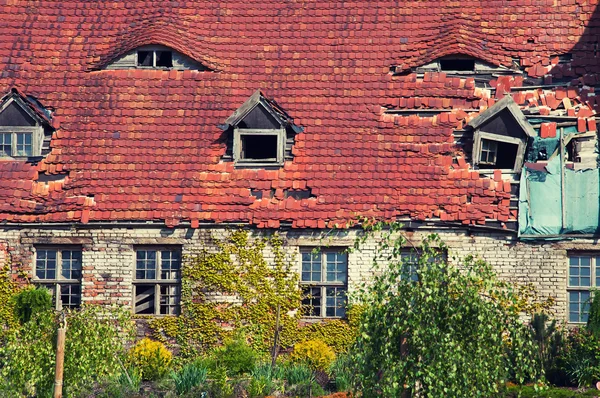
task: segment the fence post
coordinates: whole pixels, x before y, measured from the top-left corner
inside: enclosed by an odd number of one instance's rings
[[[58,329],[57,330],[57,336],[56,359],[55,375],[54,392],[54,398],[62,398],[63,381],[64,361],[64,355],[66,332],[67,324],[64,312],[61,312],[61,321]]]

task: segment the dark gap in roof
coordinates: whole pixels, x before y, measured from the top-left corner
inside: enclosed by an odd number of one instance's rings
[[[571,53],[566,53],[564,54],[560,54],[558,55],[559,63],[568,63],[572,61],[572,57],[573,58]]]
[[[475,59],[465,59],[449,58],[447,59],[440,59],[440,69],[443,71],[473,71],[475,68]]]
[[[68,175],[68,173],[61,173],[59,174],[39,174],[38,177],[38,182],[47,182],[60,181],[65,179]],[[93,197],[93,195],[90,196]]]
[[[306,199],[313,197],[315,197],[312,193],[311,189],[307,188],[309,189],[299,190],[285,190],[284,193],[285,198],[291,197],[297,200]]]
[[[251,196],[255,197],[257,199],[262,199],[263,195],[263,192],[260,190],[255,189],[251,189],[250,192]]]
[[[529,38],[527,39],[527,43],[532,44],[536,43],[535,42],[535,39],[531,37],[532,38]]]

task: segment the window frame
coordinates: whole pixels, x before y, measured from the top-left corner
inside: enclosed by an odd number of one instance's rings
[[[80,290],[79,293],[79,304],[74,306],[67,306],[70,308],[77,308],[82,305],[83,291],[82,281],[83,279],[83,262],[84,258],[81,246],[73,245],[75,246],[63,245],[58,246],[48,245],[40,245],[35,247],[32,283],[37,286],[43,286],[52,292],[55,310],[59,311],[63,309],[61,286],[67,286],[78,285]],[[37,270],[38,256],[41,251],[56,251],[56,259],[55,278],[51,279],[42,279],[37,276]],[[65,251],[80,252],[80,275],[79,279],[75,278],[68,279],[62,277],[63,255]]]
[[[570,316],[570,307],[571,303],[570,296],[570,292],[576,292],[580,294],[586,291],[589,295],[587,303],[587,311],[589,316],[589,297],[591,297],[591,291],[600,287],[600,285],[597,280],[600,276],[600,272],[597,271],[597,268],[600,264],[600,253],[588,252],[569,252],[567,256],[566,295],[567,308],[566,311],[566,320],[568,324],[581,325],[587,323],[587,320],[571,321]],[[571,259],[577,257],[590,257],[590,274],[589,276],[590,282],[589,286],[571,285]],[[581,313],[583,312],[586,305],[585,302],[577,301],[585,307],[578,307],[579,319],[582,319]],[[581,274],[577,276],[581,279]]]
[[[143,46],[135,49],[134,55],[136,68],[145,69],[156,69],[163,70],[161,69],[169,70],[173,68],[174,51],[166,47],[162,48],[157,46]],[[157,66],[157,52],[171,52],[171,66]],[[152,55],[152,65],[140,65],[139,61],[139,52],[150,52]]]
[[[0,159],[26,159],[41,156],[44,137],[44,128],[37,120],[37,118],[31,111],[21,104],[21,102],[11,98],[0,109],[0,113],[1,113],[10,106],[13,102],[34,120],[35,125],[31,126],[10,126],[4,125],[0,126],[0,134],[4,134],[11,133],[11,155],[6,155],[2,152],[0,152]],[[31,134],[32,139],[31,142],[32,148],[31,155],[17,155],[17,134]]]
[[[153,246],[144,245],[134,247],[133,275],[132,282],[132,295],[131,310],[134,315],[161,316],[176,316],[180,314],[181,310],[181,276],[183,260],[182,257],[182,250],[181,246]],[[151,279],[144,278],[138,280],[137,275],[138,251],[152,251],[156,252],[155,262],[156,260],[155,278]],[[154,286],[154,313],[150,314],[140,313],[136,312],[137,303],[136,296],[136,286]],[[179,267],[178,271],[170,271],[178,273],[178,277],[174,279],[165,279],[161,278],[163,259],[163,252],[175,252],[179,253]],[[175,298],[175,305],[166,304],[168,308],[172,307],[176,308],[173,313],[161,313],[161,297],[164,296],[161,292],[162,287],[176,287]],[[170,297],[169,293],[165,294]]]
[[[321,302],[319,315],[303,315],[302,317],[306,319],[342,319],[347,316],[346,309],[348,301],[349,258],[348,247],[300,247],[300,278],[299,283],[302,290],[303,302],[305,297],[304,290],[315,289],[320,289]],[[327,281],[327,262],[326,258],[328,253],[345,254],[346,258],[345,267],[345,281]],[[312,255],[317,253],[321,254],[321,265],[320,267],[321,281],[302,281],[302,275],[303,272],[302,267],[303,263],[302,254],[308,254]],[[344,293],[344,315],[340,316],[327,316],[327,289],[342,289]],[[339,297],[336,294],[335,298]],[[311,268],[311,273],[313,272]]]
[[[254,166],[280,166],[284,164],[285,142],[285,128],[275,129],[251,129],[235,127],[234,129],[233,146],[233,156],[235,165]],[[277,136],[277,151],[276,158],[260,159],[242,158],[242,136]]]
[[[521,139],[493,133],[485,132],[477,129],[474,134],[472,156],[472,162],[478,169],[480,164],[485,165],[489,165],[489,163],[481,162],[481,157],[483,144],[483,140],[499,142],[518,145],[518,147],[513,166],[511,169],[499,169],[506,172],[520,172],[523,165],[523,159],[526,147],[526,143]],[[497,149],[496,158],[500,154]],[[484,171],[493,169],[483,169]]]

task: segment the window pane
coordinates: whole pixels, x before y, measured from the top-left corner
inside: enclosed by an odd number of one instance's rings
[[[153,51],[138,51],[137,53],[138,57],[137,62],[139,67],[140,66],[153,66]]]
[[[61,273],[63,278],[68,279],[81,279],[81,251],[68,250],[64,250],[62,253],[62,268]]]
[[[303,293],[302,306],[306,316],[321,316],[321,287],[303,287]]]
[[[155,314],[155,285],[135,285],[134,289],[135,295],[135,314]]]
[[[403,263],[402,274],[402,279],[414,281],[418,281],[418,272],[417,274],[419,263],[418,265],[419,258],[417,253],[411,251],[409,252],[405,252],[401,253],[401,259]]]
[[[160,285],[160,314],[177,315],[179,311],[180,293],[179,286],[175,285]]]
[[[80,306],[81,300],[81,286],[78,284],[70,284],[66,285],[60,285],[60,291],[61,303],[63,308],[76,308]]]
[[[40,279],[56,279],[56,266],[57,250],[45,250],[37,250],[36,267],[36,277]]]
[[[172,251],[161,251],[161,279],[172,280],[176,280],[180,278],[181,259],[181,255],[179,251],[174,250]]]
[[[156,51],[156,66],[159,67],[171,67],[173,66],[172,59],[172,52],[170,51]]]
[[[569,298],[569,322],[587,322],[589,311],[589,303],[590,291],[570,291],[568,296]]]
[[[16,156],[33,156],[32,145],[32,133],[17,133],[16,135],[17,139]]]
[[[346,298],[346,288],[326,288],[326,317],[341,317],[345,316]]]
[[[156,279],[156,251],[138,250],[136,253],[136,279]]]
[[[12,137],[12,133],[4,133],[0,134],[0,156],[12,156],[12,142],[11,144]]]
[[[329,252],[326,256],[326,260],[327,262],[326,267],[327,271],[326,280],[329,282],[340,282],[345,283],[347,280],[347,253],[333,252]]]
[[[591,257],[587,256],[570,256],[569,277],[569,286],[581,286],[586,287],[591,285]]]
[[[302,253],[302,282],[321,282],[321,253],[314,253]]]

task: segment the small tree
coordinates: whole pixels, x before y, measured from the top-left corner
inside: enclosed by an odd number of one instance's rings
[[[401,237],[391,238],[399,228],[399,224],[393,224],[380,243],[374,265],[380,272],[371,285],[359,292],[358,299],[366,304],[353,354],[355,371],[355,388],[365,396],[399,397],[413,395],[428,397],[489,397],[498,392],[501,385],[512,372],[519,383],[539,376],[540,369],[530,331],[519,321],[519,298],[507,283],[499,281],[488,264],[468,256],[462,263],[460,269],[443,260],[447,247],[435,236],[430,236],[416,252],[411,261],[418,257],[418,265],[403,260],[402,250],[405,240]],[[373,224],[369,230],[381,230],[381,224]]]

